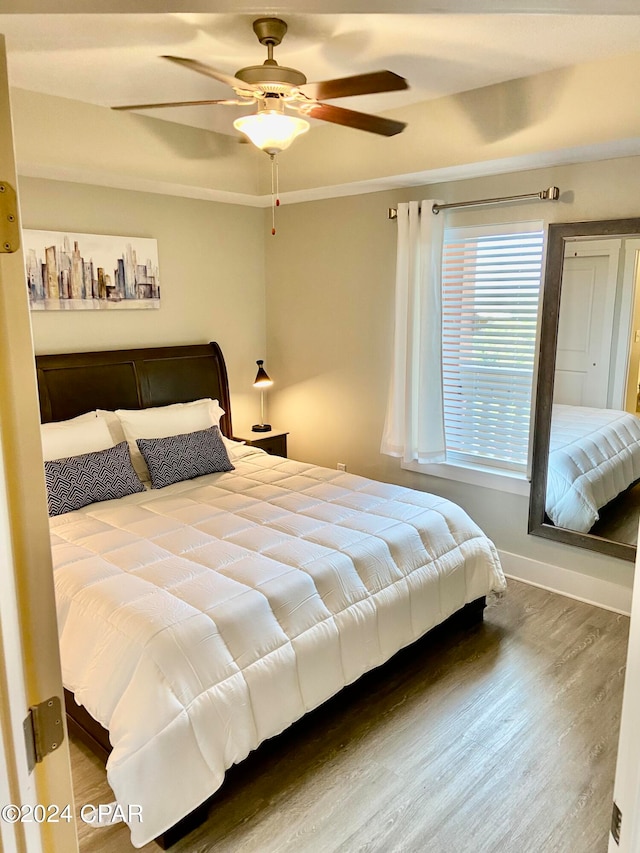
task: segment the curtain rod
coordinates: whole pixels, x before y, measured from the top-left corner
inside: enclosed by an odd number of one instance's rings
[[[492,198],[445,204],[434,204],[432,208],[432,212],[435,216],[442,210],[480,205],[486,205],[523,200],[558,200],[560,191],[558,187],[553,186],[538,192],[504,197]],[[388,208],[388,219],[393,220],[397,218],[397,208]]]

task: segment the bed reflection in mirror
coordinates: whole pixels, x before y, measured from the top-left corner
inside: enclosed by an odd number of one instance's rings
[[[632,559],[635,551],[640,510],[640,416],[638,403],[640,376],[640,219],[601,222],[571,223],[550,226],[542,315],[540,360],[534,438],[530,532]]]

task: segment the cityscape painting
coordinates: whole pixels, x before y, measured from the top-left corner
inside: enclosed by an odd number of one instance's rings
[[[24,230],[25,264],[31,310],[154,309],[160,306],[160,292],[157,243],[156,239],[33,230]]]

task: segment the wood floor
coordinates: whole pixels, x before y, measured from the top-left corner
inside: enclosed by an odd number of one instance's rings
[[[628,633],[628,618],[512,581],[504,598],[486,609],[484,623],[469,632],[455,630],[404,650],[384,667],[368,675],[234,767],[211,806],[208,821],[170,849],[177,853],[451,853],[606,853]],[[76,805],[114,800],[99,763],[80,744],[71,744]],[[100,829],[81,826],[81,853],[118,853],[132,850],[125,825]],[[143,849],[155,853],[160,849],[152,843]]]
[[[640,482],[626,490],[604,507],[599,510],[599,519],[589,532],[594,535],[632,545],[637,545],[638,531],[638,522],[640,515]]]

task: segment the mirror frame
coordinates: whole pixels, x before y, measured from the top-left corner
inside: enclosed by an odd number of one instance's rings
[[[640,218],[549,224],[548,229],[547,250],[541,312],[538,365],[533,426],[531,483],[528,533],[631,561],[636,559],[636,546],[580,532],[558,527],[545,520],[545,504],[553,393],[554,387],[556,355],[565,245],[568,240],[577,238],[620,237],[640,234]]]

